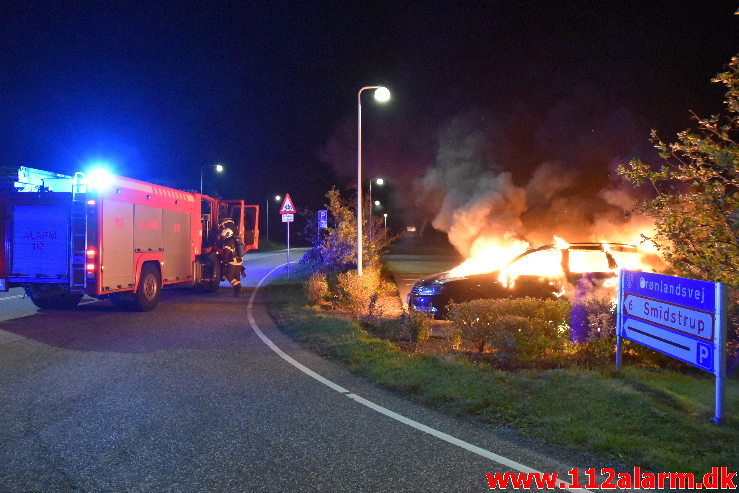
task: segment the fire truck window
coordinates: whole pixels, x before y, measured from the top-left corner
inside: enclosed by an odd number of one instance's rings
[[[229,215],[233,220],[235,224],[236,229],[238,230],[240,225],[241,211],[241,206],[239,205],[231,204],[229,207]]]

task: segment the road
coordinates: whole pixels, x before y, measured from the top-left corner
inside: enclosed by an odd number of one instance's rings
[[[30,308],[30,301],[13,298],[0,301],[5,320],[0,323],[0,491],[187,491],[310,492],[489,491],[484,473],[511,471],[511,463],[543,471],[563,473],[574,466],[586,467],[599,465],[483,424],[437,413],[372,385],[308,351],[278,331],[263,308],[260,295],[248,302],[264,275],[285,260],[281,252],[247,255],[246,297],[232,298],[227,287],[209,296],[182,289],[164,290],[160,306],[150,313],[117,312],[107,301],[87,303],[72,311],[44,312]],[[447,433],[460,443],[439,439]],[[292,358],[302,369],[286,361]]]
[[[394,255],[384,255],[383,260],[392,274],[395,282],[398,288],[403,307],[407,309],[407,297],[413,284],[418,280],[432,274],[446,271],[460,264],[459,258],[454,256],[426,255],[418,255],[396,254]]]

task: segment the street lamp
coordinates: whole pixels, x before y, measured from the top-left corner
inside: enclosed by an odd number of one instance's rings
[[[269,238],[269,205],[270,201],[271,200],[267,199],[266,204],[266,218],[265,227],[266,225],[265,231],[265,238],[268,242]],[[274,198],[275,201],[278,202],[282,199],[280,195],[275,195]]]
[[[357,152],[357,206],[356,210],[357,220],[357,274],[362,276],[362,218],[363,214],[362,199],[362,135],[361,130],[362,126],[361,121],[361,96],[363,91],[374,89],[374,97],[377,102],[387,102],[390,98],[390,92],[385,86],[364,86],[358,91],[357,106],[358,133]]]
[[[201,166],[200,175],[200,193],[203,194],[203,172],[206,167],[211,168],[209,167],[215,168],[218,173],[222,173],[224,169],[223,165],[221,164],[217,164],[213,165],[207,165]]]

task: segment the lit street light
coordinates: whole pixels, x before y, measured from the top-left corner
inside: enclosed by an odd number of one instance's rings
[[[205,168],[215,168],[216,172],[221,173],[225,170],[222,164],[216,164],[214,165],[207,165],[201,166],[200,175],[200,193],[203,194],[203,172]]]
[[[370,245],[372,242],[372,220],[373,216],[372,203],[373,205],[372,198],[372,185],[373,181],[380,186],[384,185],[384,178],[377,178],[373,180],[370,180],[369,185],[369,218],[369,239]],[[379,201],[375,201],[374,203],[376,206],[379,205]]]
[[[364,86],[358,91],[357,108],[358,131],[357,154],[357,206],[356,210],[357,220],[357,274],[362,276],[362,218],[363,214],[362,199],[362,168],[361,111],[361,96],[363,91],[374,89],[374,97],[377,102],[387,102],[390,98],[390,92],[386,87],[380,86]]]

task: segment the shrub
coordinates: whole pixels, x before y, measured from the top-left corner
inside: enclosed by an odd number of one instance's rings
[[[304,284],[304,289],[307,297],[310,304],[315,305],[326,299],[329,295],[329,288],[326,274],[321,273],[313,273]]]
[[[377,293],[380,286],[380,273],[378,269],[368,268],[363,271],[363,276],[358,276],[354,270],[338,274],[337,279],[336,292],[340,306],[350,311],[353,315],[358,317],[368,314],[370,304],[373,295]]]
[[[432,331],[430,322],[430,318],[426,313],[414,311],[409,311],[404,317],[406,329],[412,341],[414,341],[417,345],[422,343],[430,338]]]
[[[543,300],[532,298],[500,299],[477,300],[452,305],[449,310],[449,317],[452,321],[454,332],[481,352],[488,346],[497,351],[497,359],[503,362],[529,362],[550,354],[562,352],[569,347],[569,332],[567,323],[569,319],[570,303],[565,299],[551,300]]]
[[[448,310],[448,318],[452,323],[452,346],[459,346],[462,340],[471,344],[479,352],[483,352],[491,337],[494,327],[495,319],[496,315],[491,308],[491,302],[496,300],[475,300],[467,302],[451,304]]]
[[[573,303],[570,323],[573,341],[578,343],[575,347],[574,361],[588,365],[603,365],[613,361],[615,349],[616,305],[610,298],[595,298],[579,300]]]

